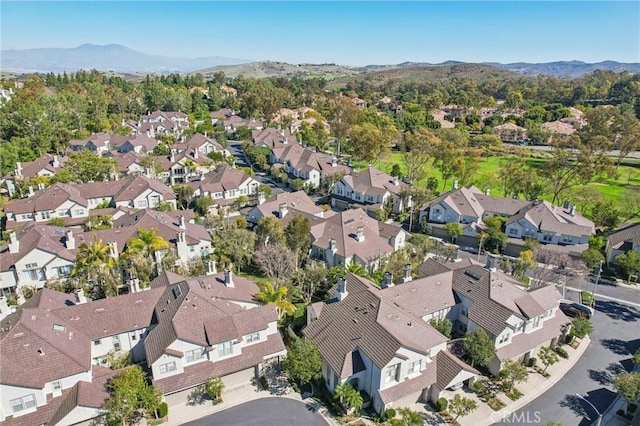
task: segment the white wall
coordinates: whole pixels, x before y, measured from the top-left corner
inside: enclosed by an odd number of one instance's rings
[[[0,384],[0,419],[3,419],[9,416],[14,416],[16,417],[36,411],[38,406],[40,407],[46,404],[46,396],[42,389],[37,389]],[[33,394],[36,401],[36,406],[31,408],[22,410],[18,412],[14,413],[11,407],[10,401],[14,399],[22,397]]]
[[[134,361],[138,362],[142,361],[146,358],[143,346],[144,336],[146,329],[145,327],[142,328],[128,331],[114,335],[106,336],[99,339],[94,339],[91,343],[91,355],[93,363],[99,365],[100,363],[100,359],[104,358],[110,351],[115,350],[115,342],[114,337],[117,337],[122,352],[129,351]],[[95,344],[98,340],[100,344]]]

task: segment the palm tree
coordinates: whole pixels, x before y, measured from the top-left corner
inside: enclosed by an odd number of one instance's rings
[[[350,263],[349,264],[346,270],[358,276],[362,277],[366,277],[369,275],[365,268],[359,263],[354,261]]]
[[[153,228],[149,230],[143,229],[138,229],[137,233],[138,237],[129,240],[126,253],[130,255],[142,253],[153,261],[153,254],[160,250],[164,250],[169,249],[169,244],[163,237],[156,235],[157,229]]]
[[[357,389],[347,383],[343,383],[335,387],[334,392],[334,397],[349,408],[355,410],[353,411],[359,412],[362,407],[364,401],[362,396]]]
[[[288,288],[283,286],[276,288],[268,281],[261,285],[260,286],[260,291],[254,295],[255,300],[265,304],[271,304],[275,305],[278,317],[280,320],[284,315],[286,313],[292,314],[297,309],[287,298]]]
[[[117,294],[117,280],[112,271],[116,266],[117,262],[109,253],[109,247],[103,243],[103,241],[94,236],[94,240],[89,243],[84,242],[78,248],[78,252],[76,256],[75,266],[72,270],[72,276],[84,277],[87,281],[98,285],[99,289],[105,295],[112,295]]]

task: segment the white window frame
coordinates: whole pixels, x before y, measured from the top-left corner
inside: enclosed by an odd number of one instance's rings
[[[205,351],[201,348],[198,348],[193,350],[187,351],[185,353],[185,358],[187,363],[188,363],[200,360],[204,358]]]
[[[217,346],[218,356],[221,357],[233,354],[233,341],[229,341],[223,342],[218,344]]]
[[[10,400],[10,404],[13,414],[30,408],[36,407],[37,403],[35,398],[35,394],[31,394]]]
[[[260,340],[260,332],[255,332],[245,336],[245,341],[248,343],[255,342]]]
[[[62,388],[61,381],[56,381],[52,382],[52,388],[53,392],[61,392],[62,390]]]
[[[161,374],[166,374],[177,370],[176,361],[172,361],[167,363],[159,365],[159,370]]]

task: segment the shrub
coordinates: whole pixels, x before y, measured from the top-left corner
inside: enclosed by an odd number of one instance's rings
[[[569,345],[574,341],[575,337],[573,334],[570,334],[566,336],[565,340],[566,344],[570,344]]]
[[[268,390],[269,388],[269,384],[267,378],[264,376],[260,376],[260,378],[259,380],[261,385],[264,390]]]
[[[566,350],[560,347],[556,347],[558,348],[555,348],[555,352],[561,357],[568,360],[569,356]]]
[[[169,408],[167,403],[166,402],[162,402],[158,407],[158,411],[157,409],[159,419],[160,418],[163,418],[167,416]]]
[[[447,399],[443,398],[439,398],[437,401],[437,411],[439,412],[446,411],[447,407],[448,407],[448,403]]]
[[[530,367],[535,367],[535,366],[537,362],[537,358],[533,357],[532,356],[529,360],[528,365]]]
[[[475,381],[473,385],[473,389],[476,391],[480,391],[484,388],[484,384],[480,381]]]
[[[392,408],[388,408],[390,409],[385,410],[384,415],[385,419],[391,419],[395,417],[396,415],[396,410]]]

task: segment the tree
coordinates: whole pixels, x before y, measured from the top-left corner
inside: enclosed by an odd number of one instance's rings
[[[640,364],[640,349],[637,349],[632,358],[632,361],[634,365],[639,366]]]
[[[477,409],[477,403],[473,400],[469,398],[464,397],[459,394],[455,394],[453,398],[448,405],[448,411],[455,415],[454,422],[461,416],[464,417],[472,412]]]
[[[637,404],[640,400],[640,372],[632,372],[618,375],[613,382],[614,386],[621,397],[622,396],[627,402],[627,413],[629,408],[629,404]]]
[[[209,213],[209,208],[214,204],[214,200],[209,196],[204,195],[199,197],[195,200],[194,210],[202,216],[204,216]]]
[[[597,267],[604,261],[604,257],[601,252],[597,249],[593,248],[589,248],[581,253],[580,257],[584,262],[589,269],[593,269]]]
[[[94,240],[88,243],[84,242],[79,246],[74,268],[72,270],[71,275],[75,277],[84,278],[91,285],[95,295],[99,298],[116,295],[118,291],[118,282],[112,271],[118,262],[110,255],[110,250],[109,246],[103,244],[103,241],[94,236]]]
[[[393,426],[423,426],[423,419],[420,413],[413,411],[408,408],[401,408],[397,410],[401,417],[400,419],[391,419],[389,423]]]
[[[518,258],[514,263],[512,272],[515,277],[523,278],[528,270],[534,268],[537,264],[534,259],[534,255],[533,251],[529,250],[523,250],[520,254]]]
[[[288,288],[284,286],[275,287],[268,281],[259,285],[260,291],[254,295],[256,301],[266,304],[273,304],[275,307],[279,318],[282,318],[286,313],[291,314],[295,311],[295,307],[287,298]]]
[[[592,332],[593,328],[592,324],[590,320],[584,317],[577,317],[572,320],[571,334],[581,339]]]
[[[276,280],[289,279],[297,269],[297,257],[289,248],[274,244],[268,244],[258,247],[254,254],[254,262],[267,277]]]
[[[443,228],[443,229],[447,234],[450,238],[450,241],[453,243],[457,240],[458,236],[462,234],[463,230],[462,231],[462,226],[457,222],[447,223]]]
[[[204,389],[206,394],[212,401],[214,405],[220,402],[220,398],[223,390],[225,386],[221,378],[217,376],[211,376],[204,384]]]
[[[559,360],[559,356],[554,350],[549,347],[545,347],[540,348],[538,352],[538,356],[541,361],[545,367],[543,371],[543,375],[545,373],[547,368],[551,365],[555,364]]]
[[[297,260],[297,265],[298,265],[307,258],[311,243],[311,228],[309,219],[301,215],[295,215],[286,227],[285,232],[287,246],[292,250],[295,255]]]
[[[491,252],[498,252],[502,250],[507,240],[507,236],[502,230],[506,220],[505,218],[497,216],[487,217],[485,220],[486,227],[484,231],[479,234],[479,238],[482,240],[484,249]]]
[[[627,252],[617,256],[616,259],[617,264],[621,267],[629,279],[631,278],[631,275],[640,273],[640,253],[631,250]]]
[[[161,402],[161,395],[154,387],[149,385],[141,366],[135,365],[127,368],[110,379],[106,387],[109,395],[105,401],[103,406],[107,411],[108,418],[113,421],[119,420],[123,425],[134,421],[136,414],[140,411],[145,411],[148,413],[155,413]]]
[[[286,356],[282,363],[283,370],[294,380],[299,383],[304,384],[321,377],[322,359],[316,345],[309,340],[302,338],[297,338],[292,341]]]
[[[355,125],[351,132],[351,145],[353,149],[354,156],[359,160],[366,161],[370,163],[381,158],[389,152],[392,138],[387,135],[372,123],[364,123],[361,125]]]
[[[356,413],[359,412],[362,407],[364,401],[362,396],[354,387],[347,383],[343,383],[335,387],[334,396],[342,403],[346,405],[349,409],[353,409]]]
[[[463,344],[465,352],[471,361],[472,367],[476,364],[483,366],[485,366],[492,360],[496,353],[494,343],[483,329],[478,328],[467,334]]]
[[[258,194],[263,193],[265,198],[266,199],[270,198],[273,194],[273,192],[272,188],[268,185],[264,184],[261,184],[257,186],[256,190],[256,194]]]
[[[597,200],[591,209],[591,218],[596,226],[606,231],[616,228],[620,222],[620,211],[617,207],[616,203],[610,200]]]
[[[266,216],[259,220],[255,230],[256,238],[256,244],[259,246],[269,244],[284,245],[286,239],[282,223],[276,218],[272,216]]]
[[[181,185],[177,185],[173,188],[177,198],[180,204],[180,207],[184,210],[188,209],[192,202],[195,190],[192,186],[185,184]]]
[[[101,181],[111,178],[113,174],[118,172],[118,163],[114,158],[102,157],[88,150],[84,150],[79,152],[70,154],[68,159],[64,165],[64,169],[70,170],[75,179],[82,182]]]
[[[450,320],[446,318],[439,318],[441,319],[432,318],[428,323],[433,327],[439,332],[445,336],[450,339],[452,331],[452,324]]]
[[[407,170],[407,178],[410,183],[417,183],[426,177],[427,173],[427,167],[432,158],[432,154],[433,146],[439,142],[438,138],[430,131],[423,127],[419,127],[415,132],[408,135],[406,139],[403,155],[403,159]]]
[[[527,368],[521,363],[517,360],[506,360],[503,364],[503,368],[500,372],[500,376],[503,380],[503,384],[508,392],[512,392],[514,384],[520,383],[526,380],[528,373]]]
[[[163,250],[169,249],[169,244],[163,237],[156,235],[157,229],[154,228],[149,230],[139,228],[137,231],[138,237],[129,239],[128,243],[126,253],[132,255],[140,252],[150,259],[153,260],[155,252]]]

